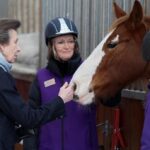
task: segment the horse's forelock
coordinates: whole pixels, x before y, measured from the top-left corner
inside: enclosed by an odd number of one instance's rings
[[[127,21],[127,20],[129,17],[129,15],[125,15],[127,16],[124,16],[114,21],[115,22],[111,25],[110,30],[112,30],[116,28],[121,24],[126,21]]]
[[[129,19],[129,15],[128,14],[124,16],[115,20],[112,25],[111,24],[110,30],[112,30],[116,28],[121,24],[128,20]],[[143,25],[145,25],[146,31],[149,31],[150,29],[150,16],[144,16],[143,19]]]

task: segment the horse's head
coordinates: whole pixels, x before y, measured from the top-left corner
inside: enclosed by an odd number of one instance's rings
[[[78,98],[79,102],[83,104],[92,103],[93,99],[105,102],[109,99],[113,98],[119,91],[127,85],[140,77],[150,74],[148,71],[149,67],[148,63],[143,59],[142,54],[141,48],[142,42],[144,36],[148,31],[150,27],[150,18],[143,15],[143,10],[140,2],[136,0],[134,4],[133,8],[130,14],[126,14],[115,2],[114,4],[114,8],[117,19],[112,26],[111,30],[102,41],[96,48],[92,53],[83,63],[78,69],[75,73],[72,79],[71,83],[75,84],[75,94]]]

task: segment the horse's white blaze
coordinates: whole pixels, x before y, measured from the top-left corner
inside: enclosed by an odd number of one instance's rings
[[[118,43],[119,41],[119,36],[118,33],[114,39],[113,38],[111,42],[114,43]]]
[[[89,93],[90,85],[92,78],[95,72],[98,65],[101,61],[103,57],[105,54],[102,48],[104,44],[108,38],[112,33],[113,31],[106,35],[106,36],[101,42],[94,50],[86,60],[82,63],[73,76],[72,80],[71,80],[70,84],[74,84],[74,82],[77,86],[76,90],[75,91],[75,96],[76,94],[79,98],[79,100],[78,102],[85,105],[86,104],[92,103],[92,101],[94,97],[94,93],[92,92]]]

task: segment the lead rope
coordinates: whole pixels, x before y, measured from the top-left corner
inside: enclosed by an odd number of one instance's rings
[[[115,108],[114,111],[114,117],[113,128],[112,141],[111,150],[120,150],[120,148],[126,148],[125,142],[124,142],[122,134],[121,134],[119,125],[120,123],[120,109],[119,108]]]

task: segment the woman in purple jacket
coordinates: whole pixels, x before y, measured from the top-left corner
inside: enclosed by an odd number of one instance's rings
[[[144,122],[142,134],[141,139],[141,150],[150,150],[150,83],[148,86],[148,91],[146,99],[145,110]],[[148,62],[150,61],[150,32],[148,32],[145,36],[143,40],[142,47],[142,52],[144,60]]]
[[[56,18],[50,21],[47,26],[45,32],[45,41],[48,48],[48,62],[46,67],[39,70],[33,83],[30,92],[30,102],[33,107],[36,107],[46,103],[58,95],[59,88],[66,82],[70,82],[73,74],[81,63],[81,58],[79,54],[77,41],[78,33],[77,29],[75,25],[72,21],[67,18]],[[64,116],[59,119],[47,124],[42,126],[38,131],[36,137],[32,137],[24,140],[24,150],[98,150],[98,143],[96,127],[96,109],[94,104],[87,106],[81,106],[75,102],[71,101],[65,105],[66,112]]]
[[[147,96],[147,101],[145,107],[145,116],[143,129],[142,133],[141,142],[141,150],[150,150],[150,91]]]

